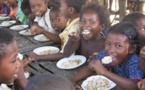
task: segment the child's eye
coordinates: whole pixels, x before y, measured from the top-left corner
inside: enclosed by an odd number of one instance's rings
[[[122,47],[122,46],[117,44],[116,47],[118,48]]]
[[[94,22],[92,21],[90,21],[90,24],[94,24]]]
[[[108,42],[104,43],[108,46],[112,45]]]
[[[61,20],[57,19],[55,20],[58,22]]]

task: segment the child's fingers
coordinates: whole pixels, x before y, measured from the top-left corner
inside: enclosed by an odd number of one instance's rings
[[[141,87],[141,81],[137,83],[138,88],[140,89]]]

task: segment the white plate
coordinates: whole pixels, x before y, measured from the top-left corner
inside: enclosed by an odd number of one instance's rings
[[[3,21],[0,25],[0,26],[5,27],[10,27],[12,25],[16,23],[16,21],[14,20],[10,20],[12,21]]]
[[[86,62],[86,57],[79,55],[73,55],[75,56],[71,56],[67,58],[64,58],[58,61],[56,65],[58,68],[63,69],[72,69],[76,68],[80,66]]]
[[[32,36],[32,32],[31,34],[30,30],[23,30],[18,33],[25,36]]]
[[[88,87],[86,87],[89,83],[90,85],[89,86],[93,88],[94,86],[95,89],[93,90],[109,90],[115,87],[116,85],[114,82],[105,77],[101,75],[96,75],[88,77],[86,80],[84,80],[81,86],[83,90],[90,90],[86,88]],[[108,85],[104,84],[106,83],[103,81],[107,81],[108,83]],[[96,88],[98,87],[102,87],[103,88]],[[106,85],[106,87],[105,89],[104,86],[105,85]],[[94,89],[89,89],[92,90]],[[93,82],[94,82],[94,83],[93,84]],[[98,83],[95,83],[96,82]],[[98,85],[98,86],[97,87],[97,85]],[[101,86],[101,85],[102,85],[103,86]]]
[[[6,20],[10,19],[10,17],[8,16],[0,16],[0,20],[3,20],[1,21]]]
[[[51,46],[42,46],[44,47],[40,47],[33,50],[34,53],[38,55],[48,55],[48,53],[52,53],[50,54],[54,53],[58,53],[59,52],[59,48]]]
[[[9,28],[12,30],[17,30],[15,31],[23,30],[29,27],[28,25],[16,25]]]
[[[44,42],[46,41],[50,41],[49,40],[47,37],[42,34],[38,35],[37,35],[33,38],[37,41]]]
[[[8,15],[6,14],[0,14],[0,16],[4,17]]]

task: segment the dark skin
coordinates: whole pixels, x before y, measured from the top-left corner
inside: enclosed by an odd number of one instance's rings
[[[144,73],[145,73],[145,46],[143,46],[140,51],[140,61],[139,66]],[[145,79],[141,80],[139,83],[138,81],[138,86],[139,90],[145,90]]]
[[[69,18],[70,22],[79,17],[79,13],[76,13],[75,9],[73,7],[69,7],[66,3],[65,0],[60,0],[61,4],[60,11],[63,16],[67,18]],[[59,53],[48,55],[36,55],[35,53],[31,52],[29,55],[29,57],[34,59],[35,61],[42,60],[57,61],[66,56],[65,53]],[[47,33],[43,31],[42,34],[44,32],[45,35]],[[67,52],[69,51],[65,51],[63,52]],[[70,49],[69,46],[68,48]],[[38,28],[37,26],[36,28]],[[38,33],[40,33],[39,31]],[[60,39],[59,41],[61,41]]]

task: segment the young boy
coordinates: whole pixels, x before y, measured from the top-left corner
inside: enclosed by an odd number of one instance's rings
[[[71,82],[66,78],[58,75],[53,75],[55,74],[51,75],[53,74],[40,74],[42,75],[37,75],[31,78],[30,79],[27,85],[25,90],[75,90]]]
[[[34,34],[43,34],[48,38],[54,42],[58,43],[62,42],[61,41],[57,33],[52,27],[50,22],[50,18],[49,13],[50,13],[50,9],[47,8],[47,0],[37,0],[37,3],[36,0],[29,0],[30,6],[32,11],[35,15],[36,17],[34,21],[39,23],[37,24],[33,24],[31,27],[31,33]]]
[[[29,24],[32,24],[34,22],[35,16],[33,12],[32,14],[31,8],[29,2],[29,0],[23,0],[21,5],[21,9],[26,16],[29,20]]]
[[[63,51],[66,44],[69,38],[69,34],[73,32],[77,33],[78,35],[80,32],[80,19],[79,17],[81,8],[85,3],[87,1],[83,0],[61,0],[60,2],[61,4],[60,9],[61,13],[64,17],[69,19],[69,22],[68,20],[67,25],[65,29],[62,33],[59,34],[60,40],[61,38],[61,49],[62,49],[60,53],[48,55],[43,55],[39,56],[33,53],[32,52],[29,56],[31,57],[29,58],[34,58],[36,60],[59,60],[59,59],[64,57]]]
[[[51,7],[50,12],[50,18],[51,24],[54,30],[59,34],[62,32],[63,32],[63,31],[66,27],[66,26],[68,19],[63,16],[62,15],[60,12],[60,11],[59,7],[54,6],[56,7]]]
[[[1,68],[0,77],[0,84],[2,83],[9,84],[13,83],[15,79],[15,82],[20,84],[23,89],[24,89],[25,85],[26,85],[27,81],[24,75],[23,67],[24,66],[20,65],[20,62],[17,56],[18,54],[18,48],[16,40],[15,40],[13,35],[7,30],[0,28],[0,48],[1,46],[0,51],[0,70]]]

